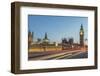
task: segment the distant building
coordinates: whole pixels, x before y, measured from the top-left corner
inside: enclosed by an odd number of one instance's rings
[[[37,39],[36,43],[39,44],[43,43],[42,42],[42,39],[41,38],[37,38]]]
[[[67,44],[68,43],[67,38],[63,38],[62,41],[63,44]]]
[[[40,51],[55,51],[59,50],[57,51],[62,50],[62,45],[55,42],[51,43],[48,37],[47,33],[46,32],[43,39],[39,38],[38,37],[36,42],[33,37],[33,32],[30,32],[29,30],[28,35],[28,47],[29,45],[28,49],[29,47],[29,52]]]
[[[28,35],[28,45],[30,46],[33,42],[33,32],[30,32],[29,30]]]
[[[47,43],[48,45],[49,41],[47,34],[46,32],[45,35],[43,39],[43,43]]]
[[[73,40],[74,42],[73,38],[68,38],[70,39],[64,38],[62,40],[62,50],[66,50],[74,48],[73,47],[73,42],[74,44]]]
[[[80,33],[79,31],[80,37],[80,46],[84,46],[84,30],[82,25],[81,23]]]
[[[73,38],[70,38],[69,40],[69,44],[72,45],[74,42]]]

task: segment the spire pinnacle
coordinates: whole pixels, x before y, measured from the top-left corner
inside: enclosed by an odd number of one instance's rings
[[[47,34],[46,32],[45,34],[45,38],[43,39],[48,39]]]

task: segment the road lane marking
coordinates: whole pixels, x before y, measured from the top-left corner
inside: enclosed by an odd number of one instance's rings
[[[60,59],[64,57],[72,55],[73,54],[68,54],[66,55],[67,54],[64,55],[53,59]]]

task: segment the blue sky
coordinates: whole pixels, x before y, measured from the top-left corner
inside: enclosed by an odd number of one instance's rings
[[[84,31],[85,39],[89,36],[87,35],[88,27],[88,19],[87,17],[83,17],[67,16],[55,16],[39,15],[28,15],[28,30],[32,32],[34,32],[34,39],[40,38],[43,39],[46,31],[47,35],[48,33],[48,37],[52,43],[53,42],[55,41],[57,42],[61,42],[61,39],[64,38],[69,38],[73,37],[74,38],[74,42],[79,42],[79,33],[81,24],[83,25]]]

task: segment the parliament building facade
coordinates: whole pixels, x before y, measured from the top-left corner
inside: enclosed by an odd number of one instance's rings
[[[48,39],[48,34],[46,33],[44,34],[44,38],[42,39],[38,38],[36,42],[34,39],[34,32],[30,32],[29,30],[28,35],[28,51],[31,52],[37,52],[50,51],[57,51],[70,50],[77,50],[83,47],[84,47],[84,30],[82,25],[81,24],[79,35],[80,39],[79,37],[80,41],[79,39],[80,43],[74,43],[74,39],[72,38],[66,39],[68,38],[63,38],[61,43],[53,42],[51,44],[49,37]]]

